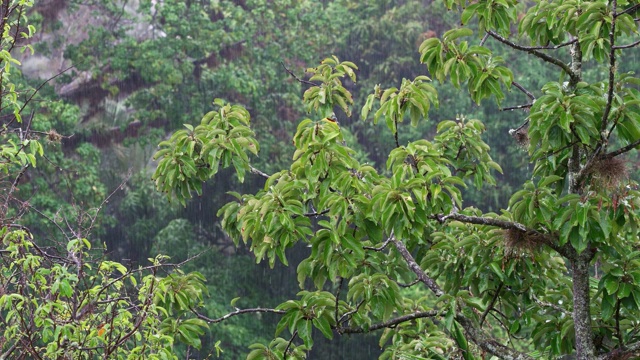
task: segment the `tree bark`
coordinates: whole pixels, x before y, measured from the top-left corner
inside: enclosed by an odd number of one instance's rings
[[[571,261],[571,265],[573,284],[573,315],[577,356],[576,360],[588,360],[595,359],[595,349],[591,324],[590,305],[589,265],[591,257],[588,250],[586,250]]]

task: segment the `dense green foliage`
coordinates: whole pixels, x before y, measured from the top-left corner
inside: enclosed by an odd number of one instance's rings
[[[31,2],[14,0],[4,21],[2,70],[2,236],[0,284],[1,357],[96,357],[259,358],[476,358],[552,358],[569,353],[583,359],[638,356],[637,196],[634,182],[628,179],[640,136],[634,67],[637,5],[633,2],[575,1],[355,1],[62,1]],[[56,77],[56,86],[20,77],[16,39],[32,37],[36,28],[27,27],[26,13],[36,26],[55,35],[53,42],[37,35],[32,46],[39,52],[74,63],[74,69]],[[87,27],[68,26],[66,15],[95,18]],[[351,346],[335,349],[350,333],[367,351]],[[149,160],[159,142],[155,163]]]
[[[381,358],[425,357],[430,358],[462,357],[470,360],[486,353],[502,358],[551,357],[575,353],[578,360],[638,355],[637,322],[640,312],[637,278],[637,192],[621,157],[640,144],[637,115],[638,92],[633,74],[617,71],[621,52],[638,44],[616,45],[638,32],[632,16],[639,6],[625,2],[540,2],[524,7],[508,1],[445,2],[448,8],[460,11],[462,26],[424,40],[419,48],[420,59],[433,78],[463,87],[477,104],[490,97],[500,103],[506,99],[504,91],[514,85],[533,101],[518,107],[531,110],[509,134],[526,149],[534,165],[532,179],[524,182],[499,215],[464,206],[462,190],[468,182],[480,189],[495,182],[492,170],[502,170],[492,159],[480,135],[486,130],[480,121],[464,118],[441,121],[433,137],[401,143],[397,135],[405,118],[414,126],[426,120],[431,106],[438,103],[435,90],[424,75],[402,80],[399,88],[376,87],[362,108],[362,118],[384,119],[395,140],[395,148],[389,152],[384,173],[355,159],[339,125],[326,117],[334,108],[350,113],[347,100],[353,98],[341,80],[357,66],[334,57],[307,71],[312,74],[304,100],[314,119],[301,121],[293,138],[295,148],[290,166],[270,175],[252,170],[266,179],[263,189],[253,194],[234,194],[237,200],[219,210],[224,228],[236,242],[249,244],[258,261],[289,263],[287,252],[301,241],[311,249],[297,267],[300,293],[273,310],[282,314],[273,343],[253,345],[249,358],[302,358],[313,345],[314,335],[332,336],[385,329],[379,344],[385,348]],[[212,123],[209,115],[191,132],[176,133],[171,144],[163,143],[158,155],[166,165],[155,176],[160,188],[169,190],[182,201],[191,196],[182,190],[192,179],[184,172],[170,177],[167,169],[180,169],[180,158],[201,144],[216,144],[213,149],[189,155],[197,161],[230,148],[233,123],[222,115],[231,109],[240,114],[243,110],[219,101],[220,115]],[[513,81],[513,73],[492,49],[497,44],[553,65],[557,73],[540,88],[540,97]],[[240,175],[252,169],[245,154],[238,148],[236,161],[204,162],[206,169],[232,165]],[[594,81],[582,75],[587,65],[606,70]],[[427,288],[428,293],[401,291],[405,284]],[[478,34],[479,45],[471,45],[471,35]],[[250,134],[246,114],[242,133]],[[209,129],[227,129],[220,137]],[[510,34],[518,23],[517,41]],[[569,57],[557,54],[568,49]]]
[[[33,181],[33,190],[49,181],[51,188],[66,186],[72,190],[78,202],[65,207],[48,207],[53,199],[32,190],[27,198],[18,188],[27,171],[48,162],[67,167],[67,171],[79,171],[60,151],[43,146],[39,138],[44,136],[49,142],[59,142],[62,137],[53,130],[43,131],[52,123],[32,115],[25,117],[26,110],[41,88],[33,89],[20,81],[12,67],[20,63],[13,56],[20,43],[33,36],[35,29],[28,21],[26,15],[33,2],[22,1],[6,1],[2,7],[2,39],[0,43],[3,65],[1,69],[3,110],[0,144],[2,156],[0,186],[2,195],[0,265],[0,359],[51,359],[134,358],[177,359],[175,344],[182,343],[198,348],[202,345],[199,337],[206,331],[207,323],[193,315],[193,310],[199,307],[207,291],[202,275],[196,272],[185,273],[161,255],[151,259],[151,264],[145,267],[129,268],[119,262],[108,260],[103,252],[93,250],[86,237],[90,236],[101,208],[83,209],[78,207],[96,197],[104,199],[95,167],[83,168],[83,175],[72,180],[63,173],[60,178],[36,177]],[[83,160],[95,163],[99,156],[90,144],[82,144],[76,151]],[[48,107],[49,115],[65,115],[69,109],[59,103],[51,103]],[[37,230],[33,231],[24,223],[33,225]],[[48,231],[58,234],[48,236]]]

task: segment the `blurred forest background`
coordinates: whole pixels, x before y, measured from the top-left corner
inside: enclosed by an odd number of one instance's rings
[[[215,318],[233,310],[230,300],[240,297],[236,304],[242,307],[274,307],[298,291],[295,266],[310,250],[302,245],[291,254],[291,266],[258,264],[246,248],[236,248],[221,230],[215,212],[230,199],[226,191],[253,192],[264,184],[264,179],[250,174],[241,185],[230,170],[205,185],[203,195],[181,206],[155,190],[151,177],[155,165],[151,159],[157,143],[185,124],[197,124],[217,97],[246,106],[252,115],[252,126],[262,147],[254,166],[270,174],[281,169],[292,153],[291,138],[299,121],[307,116],[300,99],[307,86],[287,71],[304,80],[305,70],[331,54],[358,64],[358,84],[348,83],[358,109],[377,83],[386,87],[428,72],[419,61],[418,46],[423,41],[457,25],[440,1],[330,0],[38,0],[30,15],[39,32],[32,41],[36,53],[21,55],[23,80],[36,88],[47,81],[25,113],[48,136],[46,159],[23,176],[19,195],[50,218],[74,219],[83,225],[82,209],[102,207],[98,225],[93,230],[94,243],[104,245],[111,257],[133,267],[160,253],[170,255],[175,263],[200,254],[185,265],[185,271],[199,271],[206,276],[210,293],[206,306],[208,317]],[[507,204],[509,194],[531,174],[524,152],[507,132],[522,125],[528,109],[500,111],[504,108],[530,102],[521,91],[513,90],[503,102],[485,101],[479,106],[452,86],[436,83],[441,101],[439,110],[432,112],[429,124],[400,133],[400,143],[432,134],[438,121],[462,116],[482,119],[490,129],[485,140],[491,147],[493,159],[506,171],[498,179],[498,187],[476,191],[471,187],[465,199],[485,211],[498,211]],[[277,320],[269,315],[246,315],[210,327],[197,358],[216,357],[212,345],[220,339],[225,359],[240,359],[248,354],[247,344],[271,340]],[[359,157],[383,171],[387,153],[396,144],[389,131],[363,124],[357,111],[349,119],[339,114],[339,123]],[[320,336],[310,355],[310,359],[370,359],[378,356],[377,334],[336,338],[329,347]],[[539,89],[551,70],[542,61],[513,67],[527,70],[513,75],[526,88]],[[56,240],[56,229],[38,213],[27,213],[23,219],[40,239]],[[502,46],[507,64],[517,64],[525,59]]]

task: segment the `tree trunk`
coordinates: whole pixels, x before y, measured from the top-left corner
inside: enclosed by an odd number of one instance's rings
[[[593,333],[591,325],[589,281],[589,265],[591,256],[588,256],[589,250],[586,250],[571,261],[571,265],[573,284],[573,316],[575,332],[575,344],[577,352],[577,360],[588,360],[595,359],[595,348],[593,338]]]

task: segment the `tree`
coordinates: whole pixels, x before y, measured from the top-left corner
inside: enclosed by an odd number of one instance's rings
[[[81,209],[79,203],[73,204],[76,218],[68,218],[66,210],[59,208],[56,214],[50,216],[38,207],[37,196],[22,197],[19,189],[28,170],[34,168],[59,145],[62,136],[53,129],[41,130],[45,126],[54,123],[35,115],[36,109],[27,114],[46,82],[34,89],[27,87],[19,78],[19,62],[13,55],[17,49],[34,51],[27,42],[35,34],[35,27],[29,23],[28,13],[34,2],[25,0],[7,0],[0,7],[0,93],[0,157],[0,359],[64,359],[123,358],[176,359],[175,343],[183,343],[192,348],[200,348],[200,335],[204,334],[207,324],[191,313],[199,307],[206,292],[203,276],[196,272],[184,273],[179,268],[182,264],[169,263],[166,256],[159,255],[151,260],[151,265],[130,268],[118,262],[107,260],[105,249],[93,249],[89,240],[98,215],[109,197],[95,208]],[[58,232],[57,236],[30,230],[24,216],[37,216]],[[90,188],[95,174],[91,173],[76,182]],[[46,107],[50,110],[61,104],[52,102]],[[82,151],[88,156],[96,155],[88,148]]]
[[[398,135],[409,119],[412,125],[426,121],[431,108],[438,105],[437,91],[424,75],[402,80],[397,88],[376,87],[361,110],[363,120],[384,121],[395,138],[396,146],[389,154],[385,170],[355,160],[340,126],[328,117],[335,108],[349,114],[353,96],[341,81],[348,77],[355,83],[357,66],[332,56],[310,70],[304,102],[314,118],[301,121],[293,138],[295,149],[290,167],[270,175],[252,167],[249,155],[258,153],[259,146],[249,125],[249,111],[217,99],[215,110],[205,115],[200,124],[176,132],[170,140],[160,143],[155,178],[158,188],[184,202],[221,168],[233,167],[241,180],[248,172],[266,179],[263,189],[254,194],[231,193],[236,199],[220,209],[224,228],[235,241],[250,244],[257,260],[288,264],[287,250],[300,243],[309,247],[308,257],[296,264],[300,293],[274,309],[256,309],[282,315],[273,343],[252,345],[248,358],[304,358],[318,329],[325,337],[381,330],[382,358],[480,358],[486,354],[506,359],[526,359],[574,354],[577,359],[610,359],[640,356],[638,329],[640,310],[638,219],[638,192],[623,158],[640,145],[637,78],[623,70],[622,54],[638,45],[635,15],[640,5],[626,1],[540,1],[518,4],[512,0],[466,2],[445,0],[446,9],[458,11],[462,25],[421,43],[420,58],[433,78],[465,89],[476,103],[492,98],[500,104],[506,99],[505,90],[515,87],[531,101],[511,108],[530,109],[527,118],[515,120],[510,131],[514,144],[525,147],[534,165],[530,180],[525,181],[500,214],[462,206],[465,180],[482,189],[495,183],[492,171],[500,171],[480,136],[486,129],[480,121],[463,117],[438,123],[436,136],[401,144]],[[503,46],[550,66],[557,74],[536,91],[521,86],[498,52]]]

